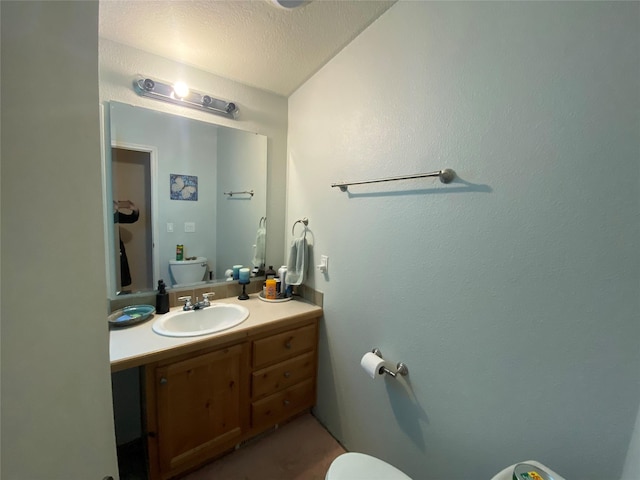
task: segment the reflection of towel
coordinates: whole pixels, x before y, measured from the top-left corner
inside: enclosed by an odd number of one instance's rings
[[[308,248],[306,238],[306,236],[304,235],[292,241],[287,267],[286,281],[288,285],[301,285],[304,281],[306,276],[308,259]]]
[[[266,229],[263,227],[259,227],[257,231],[257,236],[256,236],[254,256],[252,261],[253,267],[259,267],[265,264],[266,248]]]

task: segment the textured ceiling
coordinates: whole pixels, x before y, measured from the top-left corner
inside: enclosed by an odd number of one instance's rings
[[[288,96],[392,5],[394,1],[348,0],[315,0],[298,9],[288,10],[274,6],[269,0],[150,1],[116,0],[100,0],[100,36],[104,38],[161,56],[251,86]]]

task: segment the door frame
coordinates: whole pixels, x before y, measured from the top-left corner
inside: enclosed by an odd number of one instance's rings
[[[108,253],[109,264],[107,270],[107,286],[109,298],[114,298],[117,292],[116,266],[114,261],[115,243],[115,225],[113,221],[113,214],[111,206],[113,201],[113,182],[111,165],[112,161],[111,149],[115,148],[145,153],[149,154],[150,183],[149,187],[151,200],[151,254],[152,262],[153,284],[151,288],[157,283],[160,277],[160,266],[157,243],[159,238],[158,213],[158,147],[119,141],[112,141],[108,150],[108,159],[103,168],[103,176],[105,180],[104,190],[105,196],[105,247]]]

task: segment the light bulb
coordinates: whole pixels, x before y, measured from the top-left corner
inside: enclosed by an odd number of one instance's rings
[[[189,93],[189,87],[183,82],[176,82],[173,86],[173,90],[176,95],[180,98],[182,98],[186,97]]]

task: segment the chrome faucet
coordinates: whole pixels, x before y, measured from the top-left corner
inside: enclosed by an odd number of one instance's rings
[[[216,294],[212,292],[207,293],[203,293],[203,300],[198,302],[198,297],[196,297],[196,302],[194,303],[191,302],[192,296],[187,296],[179,297],[178,300],[184,302],[183,310],[186,311],[203,309],[211,305],[209,297]]]

